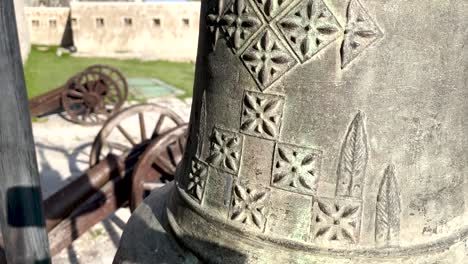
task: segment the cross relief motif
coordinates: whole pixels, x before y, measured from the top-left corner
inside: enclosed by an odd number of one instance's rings
[[[189,179],[187,187],[187,191],[193,198],[199,202],[202,200],[204,192],[206,179],[208,176],[208,166],[202,162],[197,160],[193,160],[191,170],[189,174]]]
[[[272,171],[272,186],[300,193],[311,194],[316,194],[318,180],[319,176],[322,152],[320,150],[303,148],[285,144],[277,144]]]
[[[240,129],[242,133],[258,136],[264,138],[277,138],[280,130],[284,101],[284,97],[252,92],[246,92],[244,97],[242,115],[241,125]]]
[[[226,11],[221,20],[223,29],[227,34],[232,46],[234,50],[238,51],[248,38],[259,29],[262,23],[254,11],[249,1],[247,0],[237,0],[232,2],[232,3]]]
[[[226,218],[234,224],[244,226],[259,232],[265,232],[270,209],[276,205],[271,203],[272,193],[285,192],[292,196],[306,197],[312,201],[308,207],[303,208],[311,213],[305,242],[323,246],[359,244],[362,206],[362,190],[367,162],[367,139],[363,117],[360,111],[349,126],[343,143],[341,156],[338,161],[337,192],[334,198],[325,198],[317,191],[321,173],[323,151],[312,146],[296,145],[281,140],[284,109],[288,103],[285,95],[266,93],[269,88],[296,65],[309,61],[329,45],[342,36],[343,40],[341,50],[342,68],[346,66],[375,41],[383,35],[381,31],[358,0],[350,0],[347,11],[347,23],[343,27],[337,20],[332,9],[322,0],[303,0],[292,6],[292,0],[232,0],[225,8],[222,3],[207,16],[207,26],[213,36],[213,49],[218,43],[218,39],[224,36],[233,53],[239,58],[255,81],[260,91],[245,91],[241,102],[242,110],[238,127],[232,131],[218,127],[214,128],[210,140],[210,151],[205,161],[194,159],[188,178],[187,193],[201,205],[206,192],[210,191],[206,179],[212,176],[209,168],[214,168],[232,176],[232,185],[228,186],[231,198]],[[242,181],[252,175],[241,175],[244,155],[244,140],[255,137],[258,142],[265,141],[273,142],[272,153],[268,175],[269,181],[256,182]],[[352,186],[360,186],[358,190]],[[347,192],[341,190],[357,190]]]
[[[334,40],[338,38],[341,27],[327,6],[321,0],[310,0],[302,2],[278,22],[278,26],[295,52],[299,57],[299,59],[303,62],[309,59]]]
[[[240,185],[235,185],[234,190],[234,195],[232,204],[231,217],[230,215],[231,220],[262,230],[264,229],[268,207],[267,207],[269,195],[269,189],[254,189]]]
[[[343,245],[350,244],[356,244],[359,239],[359,235],[361,210],[361,206],[360,202],[356,202],[345,200],[337,200],[320,198],[314,203],[313,212],[313,222],[312,227],[311,240],[323,245],[328,245],[339,244]]]
[[[271,30],[267,30],[246,49],[244,53],[240,57],[251,74],[259,84],[262,91],[268,87],[285,73],[293,66],[296,64],[294,59]]]
[[[210,151],[210,155],[207,160],[213,166],[220,169],[230,173],[237,174],[239,167],[241,155],[242,147],[242,137],[235,133],[216,128],[215,128],[213,132]]]
[[[290,9],[286,14],[280,15],[281,11],[289,8],[293,1],[287,0],[233,0],[225,9],[222,4],[216,9],[207,15],[207,25],[212,35],[212,44],[215,49],[221,34],[225,36],[233,51],[242,61],[257,83],[261,92],[267,89],[295,66],[297,62],[304,63],[312,59],[322,50],[343,35],[340,52],[341,62],[341,68],[345,68],[355,58],[377,40],[383,37],[382,31],[360,2],[356,0],[350,0],[346,12],[346,23],[343,28],[337,20],[332,9],[322,0],[311,0],[301,1]],[[294,55],[282,43],[287,42]]]

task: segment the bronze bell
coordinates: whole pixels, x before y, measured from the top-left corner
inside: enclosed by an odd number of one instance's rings
[[[468,89],[467,50],[468,6],[464,0],[447,1],[303,0],[234,0],[225,3],[221,0],[208,0],[202,2],[198,58],[189,138],[183,162],[179,168],[176,184],[165,189],[167,201],[162,211],[166,232],[173,233],[176,242],[202,262],[211,263],[425,263],[468,263]],[[162,200],[150,198],[145,206],[155,206]]]

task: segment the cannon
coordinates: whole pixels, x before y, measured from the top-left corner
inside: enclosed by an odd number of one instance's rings
[[[133,211],[151,191],[166,182],[173,180],[177,164],[181,161],[186,143],[187,125],[179,115],[169,109],[155,104],[142,104],[129,107],[116,114],[106,121],[94,140],[90,155],[90,167],[85,173],[45,200],[43,204],[46,217],[46,228],[49,233],[50,246],[52,255],[57,254],[93,226],[106,218],[119,208],[127,206]],[[135,130],[127,129],[132,123],[139,128]]]
[[[179,115],[167,108],[154,104],[141,104],[132,106],[110,118],[103,126],[94,141],[91,150],[89,164],[91,168],[110,155],[122,157],[126,157],[130,155],[136,155],[140,157],[138,161],[137,168],[133,173],[132,189],[130,203],[131,210],[134,210],[146,194],[154,188],[154,183],[158,180],[163,183],[174,179],[175,170],[182,156],[185,145],[185,134],[187,125]],[[157,139],[169,133],[169,139],[165,140],[165,145],[161,145]],[[131,131],[124,128],[136,125],[139,129]],[[152,124],[151,128],[147,124]],[[162,146],[163,150],[159,150]]]
[[[49,113],[53,113],[59,111],[65,111],[64,117],[72,122],[84,125],[95,125],[102,124],[111,116],[118,113],[128,96],[128,85],[124,76],[116,69],[110,66],[104,65],[92,65],[81,72],[71,77],[65,84],[42,95],[33,98],[29,100],[29,108],[32,117],[39,117]]]
[[[48,233],[51,253],[53,255],[57,254],[96,224],[105,219],[121,207],[129,206],[133,211],[151,191],[166,182],[173,180],[177,164],[181,161],[186,141],[187,125],[180,116],[171,110],[155,104],[141,104],[128,107],[120,111],[105,122],[95,138],[90,154],[89,167],[81,176],[72,181],[43,201],[45,216],[46,229]],[[139,128],[132,130],[128,128],[133,125]]]
[[[108,156],[92,167],[83,175],[52,196],[44,202],[44,206],[46,217],[46,227],[48,231],[51,254],[55,255],[68,246],[76,239],[95,225],[108,217],[119,208],[127,206],[134,210],[157,184],[162,174],[158,168],[163,164],[174,164],[180,162],[185,144],[185,138],[188,126],[184,124],[168,131],[153,139],[143,152],[137,150],[126,156],[117,157],[113,154],[108,154]],[[174,157],[170,160],[166,160],[170,156]],[[165,181],[171,181],[174,175],[169,179]]]

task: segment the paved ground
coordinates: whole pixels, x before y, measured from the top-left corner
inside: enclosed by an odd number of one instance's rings
[[[72,179],[81,175],[88,167],[89,154],[93,140],[101,127],[86,127],[70,123],[58,115],[53,115],[32,124],[36,145],[36,150],[44,198],[46,198],[68,183]],[[114,215],[97,225],[77,240],[68,248],[52,259],[54,264],[82,263],[91,264],[106,264],[111,263],[117,248],[122,230],[130,215],[129,209],[119,209]],[[188,121],[190,112],[190,100],[184,101],[174,98],[159,98],[148,101],[151,103],[155,103],[169,107]],[[128,125],[124,127],[139,136],[137,120],[133,120],[135,125]]]

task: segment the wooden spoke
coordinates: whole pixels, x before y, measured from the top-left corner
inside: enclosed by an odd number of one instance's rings
[[[165,115],[161,115],[157,123],[153,132],[152,138],[154,138],[159,135],[162,127],[163,122],[164,124]]]
[[[130,205],[132,210],[136,208],[143,199],[148,190],[150,191],[159,186],[159,181],[173,180],[177,165],[182,159],[182,151],[173,151],[173,147],[177,148],[180,138],[185,136],[187,125],[183,125],[172,129],[162,134],[158,137],[152,140],[150,145],[146,147],[145,151],[141,156],[136,166],[133,171],[132,178],[132,193]]]
[[[106,122],[100,131],[93,144],[90,156],[90,166],[92,166],[101,160],[100,155],[102,151],[102,147],[110,142],[117,142],[129,146],[128,150],[116,148],[110,151],[111,153],[122,152],[115,155],[125,155],[128,159],[130,155],[140,155],[145,151],[147,146],[152,142],[146,129],[149,127],[157,127],[161,128],[162,122],[160,117],[171,122],[165,122],[163,130],[172,129],[180,125],[184,124],[183,120],[176,114],[169,109],[153,104],[143,104],[130,107],[115,115]],[[164,169],[173,175],[172,168],[174,165],[172,160],[168,157],[169,163],[164,164]],[[124,124],[134,124],[138,121],[138,126],[128,126]],[[160,119],[152,119],[152,114]],[[98,113],[103,110],[97,109],[94,111]],[[170,128],[168,124],[174,124]],[[119,132],[113,133],[116,129]]]
[[[110,148],[116,149],[122,151],[122,152],[126,152],[130,150],[131,148],[128,147],[122,144],[115,142],[108,142],[107,145]]]
[[[147,140],[146,129],[144,115],[143,113],[138,113],[139,121],[141,136],[141,140],[143,141]]]
[[[116,70],[108,66],[100,65],[96,65],[87,68],[86,70],[70,79],[65,86],[66,91],[62,95],[62,106],[69,116],[69,120],[86,125],[90,125],[101,124],[111,116],[117,113],[127,98],[128,90],[128,85],[123,75]],[[92,113],[97,114],[103,114],[98,118],[83,118],[74,113],[72,106],[75,103],[71,100],[79,98],[84,98],[85,107],[90,108]],[[108,109],[110,111],[101,111],[100,104],[104,105],[104,109]],[[104,72],[102,68],[106,69]]]
[[[138,145],[137,144],[132,138],[128,132],[119,125],[117,125],[117,128],[128,141],[134,146]]]
[[[68,95],[71,96],[78,98],[83,98],[83,94],[82,92],[75,89],[71,89],[68,91]]]

